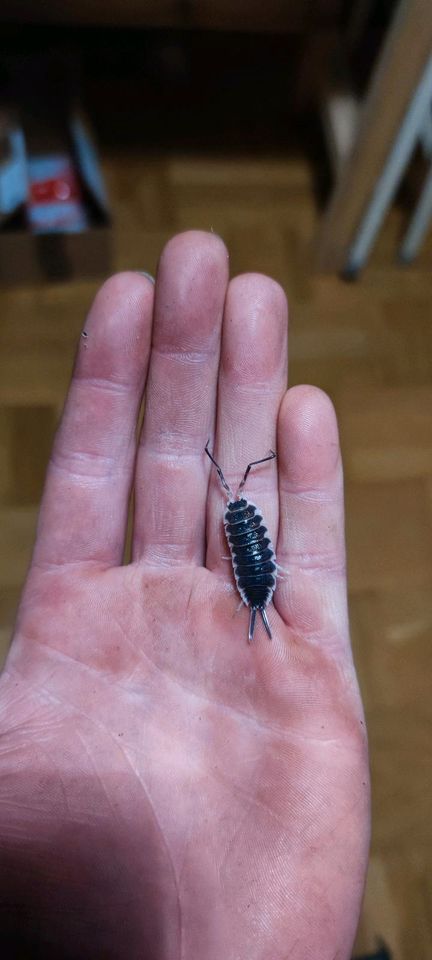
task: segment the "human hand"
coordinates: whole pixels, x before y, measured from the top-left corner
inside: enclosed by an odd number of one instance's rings
[[[286,393],[287,331],[286,302],[280,286],[264,276],[248,274],[228,282],[228,255],[220,238],[192,231],[172,239],[162,254],[155,286],[134,272],[112,277],[97,295],[81,338],[74,375],[49,466],[33,559],[23,594],[14,638],[0,683],[0,895],[4,956],[112,960],[348,960],[356,928],[368,853],[369,807],[367,752],[362,709],[349,645],[344,564],[343,483],[336,422],[330,400],[314,387],[295,387]],[[229,481],[236,484],[248,462],[277,448],[278,459],[251,472],[245,494],[260,505],[283,569],[269,613],[272,641],[257,620],[254,643],[247,644],[248,610],[237,611],[239,599],[226,556],[222,519],[225,501],[215,472],[204,453],[206,440],[215,435],[212,447]],[[132,562],[122,565],[130,489],[135,486]],[[144,431],[136,445],[137,416],[146,382]]]

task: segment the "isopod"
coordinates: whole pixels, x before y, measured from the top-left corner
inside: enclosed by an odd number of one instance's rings
[[[272,599],[276,585],[277,569],[275,552],[260,510],[257,505],[240,495],[252,467],[276,458],[276,453],[271,450],[269,455],[259,460],[249,463],[235,495],[226,481],[221,468],[209,452],[209,440],[204,450],[216,468],[222,485],[228,496],[224,519],[224,526],[231,557],[237,587],[243,601],[250,609],[248,640],[252,643],[257,611],[259,611],[266,631],[271,640],[272,636],[266,609]]]

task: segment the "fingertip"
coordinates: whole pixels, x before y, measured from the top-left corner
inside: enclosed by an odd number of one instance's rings
[[[217,234],[199,230],[189,230],[177,234],[169,239],[162,251],[159,262],[158,275],[168,265],[170,272],[178,265],[183,271],[189,261],[195,273],[199,264],[208,269],[212,264],[228,275],[229,254],[223,239]],[[175,278],[179,283],[179,274]]]
[[[80,348],[77,360],[77,370],[88,375],[118,379],[129,378],[134,371],[139,375],[149,348],[153,308],[154,288],[149,279],[133,271],[125,271],[114,274],[105,281],[97,292],[89,311],[81,336]]]
[[[182,351],[207,352],[211,350],[219,352],[219,344],[223,310],[229,273],[227,252],[224,242],[217,236],[201,231],[194,230],[178,234],[169,240],[162,252],[158,267],[156,285],[154,341],[159,349],[166,351],[178,350]]]
[[[318,386],[306,384],[292,386],[286,393],[283,401],[282,408],[291,419],[294,429],[300,420],[303,431],[311,428],[315,429],[316,422],[323,420],[330,423],[337,433],[337,420],[334,405],[328,394]]]
[[[278,428],[278,453],[281,470],[289,484],[305,488],[321,486],[331,481],[339,474],[341,465],[338,424],[335,410],[332,401],[326,393],[318,387],[307,385],[298,385],[289,389],[284,398],[280,410]]]
[[[264,274],[257,272],[244,272],[235,276],[232,280],[230,286],[230,295],[234,295],[240,299],[243,293],[249,302],[254,296],[259,303],[262,297],[266,303],[272,310],[272,314],[278,316],[288,315],[288,303],[285,291],[278,281]]]
[[[97,292],[95,298],[94,303],[101,301],[105,304],[112,304],[113,300],[134,300],[139,297],[148,297],[153,295],[153,284],[150,279],[150,276],[140,272],[139,271],[122,271],[113,274],[104,281]]]
[[[270,391],[276,370],[278,379],[282,376],[282,390],[286,386],[288,310],[286,296],[281,286],[271,278],[258,273],[243,273],[232,279],[228,287],[226,299],[222,359],[223,372],[237,384],[265,387]]]

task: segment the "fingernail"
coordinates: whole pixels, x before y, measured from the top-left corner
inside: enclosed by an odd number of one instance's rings
[[[145,277],[153,284],[155,284],[155,280],[153,276],[149,273],[145,271],[135,271],[139,274]]]

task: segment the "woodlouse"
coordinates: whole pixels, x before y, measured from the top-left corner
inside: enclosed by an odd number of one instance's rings
[[[245,498],[239,496],[252,467],[276,458],[276,454],[271,450],[269,455],[259,460],[249,463],[235,496],[232,492],[219,466],[208,449],[209,441],[204,449],[216,468],[223,487],[229,495],[224,517],[224,525],[238,591],[243,601],[250,609],[250,616],[248,638],[250,643],[253,639],[257,611],[260,612],[266,631],[271,640],[272,636],[266,610],[267,605],[271,602],[276,585],[277,569],[275,552],[260,510],[257,505]]]

